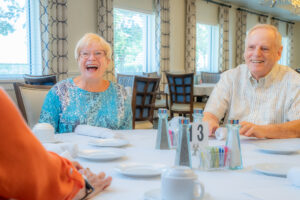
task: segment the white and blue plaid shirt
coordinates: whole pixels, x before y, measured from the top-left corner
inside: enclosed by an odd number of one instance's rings
[[[276,124],[294,120],[300,119],[300,74],[299,74],[289,67],[276,64],[269,73],[258,81],[253,78],[246,64],[242,64],[235,68],[222,73],[221,78],[217,85],[215,87],[205,107],[205,112],[209,112],[215,115],[220,121],[226,114],[225,121],[226,123],[228,119],[237,119],[241,121],[245,121],[260,125],[271,124]]]

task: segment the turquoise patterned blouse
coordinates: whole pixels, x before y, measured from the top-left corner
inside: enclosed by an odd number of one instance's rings
[[[56,133],[74,132],[75,127],[80,124],[85,124],[93,126],[103,127],[113,129],[132,129],[132,114],[130,98],[128,97],[124,88],[118,84],[111,82],[107,90],[103,92],[90,92],[82,89],[76,86],[72,78],[70,78],[60,82],[53,86],[46,96],[41,112],[39,123],[49,123],[53,125]]]

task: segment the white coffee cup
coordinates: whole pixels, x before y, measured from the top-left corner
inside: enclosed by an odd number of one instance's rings
[[[161,194],[162,200],[199,200],[203,198],[205,191],[204,186],[202,183],[197,180],[197,176],[189,167],[183,166],[174,166],[176,167],[169,168],[164,171],[162,175],[161,192]]]
[[[33,127],[32,131],[39,140],[43,143],[53,143],[57,142],[56,138],[55,137],[55,132],[54,128],[51,124],[47,123],[38,123]]]

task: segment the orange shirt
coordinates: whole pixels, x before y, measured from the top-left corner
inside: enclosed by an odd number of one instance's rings
[[[26,124],[21,115],[5,92],[0,87],[0,199],[6,199],[11,198],[29,200],[48,200],[72,199],[84,185],[84,181],[81,175],[74,167],[70,161],[46,150],[39,141],[32,133]]]

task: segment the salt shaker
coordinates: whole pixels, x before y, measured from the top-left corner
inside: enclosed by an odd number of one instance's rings
[[[193,122],[202,122],[203,114],[203,109],[201,108],[196,108],[198,109],[194,109],[193,118]]]
[[[190,122],[189,118],[182,118],[184,119],[179,119],[179,138],[177,147],[176,152],[175,165],[180,166],[185,166],[192,167],[191,157],[190,142],[190,131],[189,122]]]
[[[170,140],[168,134],[168,123],[167,119],[168,119],[167,109],[159,109],[158,112],[159,121],[158,124],[158,128],[156,142],[156,149],[170,149]]]
[[[239,131],[240,127],[239,122],[238,120],[228,120],[228,124],[226,125],[228,134],[227,136],[226,145],[229,149],[230,153],[229,152],[230,157],[229,168],[234,170],[237,169],[241,169],[243,168],[241,151],[240,142]]]

